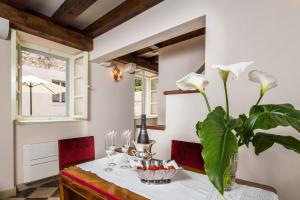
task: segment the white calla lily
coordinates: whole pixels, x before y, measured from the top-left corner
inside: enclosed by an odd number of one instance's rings
[[[201,74],[198,74],[193,72],[186,75],[186,76],[177,81],[176,82],[177,87],[182,90],[197,90],[202,94],[204,98],[209,112],[211,112],[211,108],[207,97],[205,93],[205,88],[208,84],[209,83],[207,79]]]
[[[269,74],[265,72],[256,70],[252,70],[254,71],[249,72],[249,80],[253,81],[254,82],[259,83],[261,87],[261,95],[264,95],[265,92],[277,86],[277,82],[276,78]]]
[[[212,68],[217,69],[218,69],[221,76],[224,82],[225,81],[226,83],[229,73],[232,73],[233,77],[236,81],[243,72],[249,65],[253,64],[253,62],[239,62],[241,63],[237,63],[228,65],[212,65]]]
[[[209,82],[205,78],[203,75],[192,72],[192,73],[187,74],[186,76],[177,81],[176,82],[177,87],[182,90],[197,90],[201,93],[203,94],[205,92],[204,90],[206,86],[207,86]]]

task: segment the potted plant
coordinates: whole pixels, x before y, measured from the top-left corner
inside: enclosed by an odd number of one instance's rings
[[[295,109],[293,105],[289,104],[267,104],[261,105],[260,102],[267,91],[277,86],[277,82],[274,77],[262,71],[254,70],[249,73],[249,80],[260,84],[260,94],[256,104],[251,107],[248,115],[242,114],[237,117],[231,116],[229,110],[229,99],[227,91],[227,79],[232,74],[234,79],[238,79],[239,75],[253,62],[244,62],[230,65],[213,65],[212,67],[219,70],[224,85],[226,104],[226,108],[218,106],[212,110],[205,92],[205,88],[209,83],[202,74],[190,73],[176,82],[177,86],[182,90],[198,90],[205,100],[209,112],[204,120],[197,123],[196,128],[197,135],[203,147],[202,154],[205,164],[205,171],[211,182],[218,191],[223,194],[225,190],[230,190],[234,182],[237,163],[237,156],[239,147],[246,145],[252,144],[257,155],[271,147],[275,143],[279,144],[288,149],[300,153],[300,141],[291,136],[286,136],[271,134],[264,131],[281,126],[290,126],[300,133],[300,111]]]

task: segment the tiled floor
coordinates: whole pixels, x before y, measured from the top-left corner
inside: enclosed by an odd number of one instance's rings
[[[6,199],[7,200],[60,200],[59,193],[58,184],[58,180],[55,179],[45,183],[33,185],[34,186],[29,186],[28,188],[18,192],[16,196]]]

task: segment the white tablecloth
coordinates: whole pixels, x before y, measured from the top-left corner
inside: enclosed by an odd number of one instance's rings
[[[157,200],[166,200],[170,199],[179,200],[225,200],[214,188],[205,175],[184,170],[177,173],[170,184],[154,185],[143,184],[139,179],[136,172],[130,169],[121,169],[119,165],[113,167],[113,171],[109,172],[105,172],[103,169],[107,166],[107,158],[104,158],[78,165],[82,169],[96,174],[103,179],[147,198]],[[225,192],[224,196],[226,200],[278,200],[277,195],[272,192],[267,191],[257,188],[236,184],[235,189],[229,192]],[[118,158],[122,154],[116,155]]]

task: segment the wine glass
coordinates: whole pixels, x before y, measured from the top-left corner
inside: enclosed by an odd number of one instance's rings
[[[129,168],[128,159],[128,150],[130,146],[131,131],[127,130],[125,131],[121,134],[122,148],[121,146],[122,151],[124,154],[126,161],[125,159],[125,163],[121,164],[121,166],[120,167],[124,169]]]
[[[111,133],[110,140],[111,141],[110,144],[110,151],[112,152],[111,159],[111,163],[110,161],[109,166],[115,166],[116,164],[114,161],[113,156],[115,152],[116,146],[116,138],[117,132],[113,130]]]
[[[107,157],[108,163],[108,167],[107,167],[103,170],[108,172],[114,170],[109,166],[113,166],[116,164],[112,164],[113,162],[112,154],[113,156],[115,149],[115,132],[113,131],[110,132],[105,134],[105,150]]]

